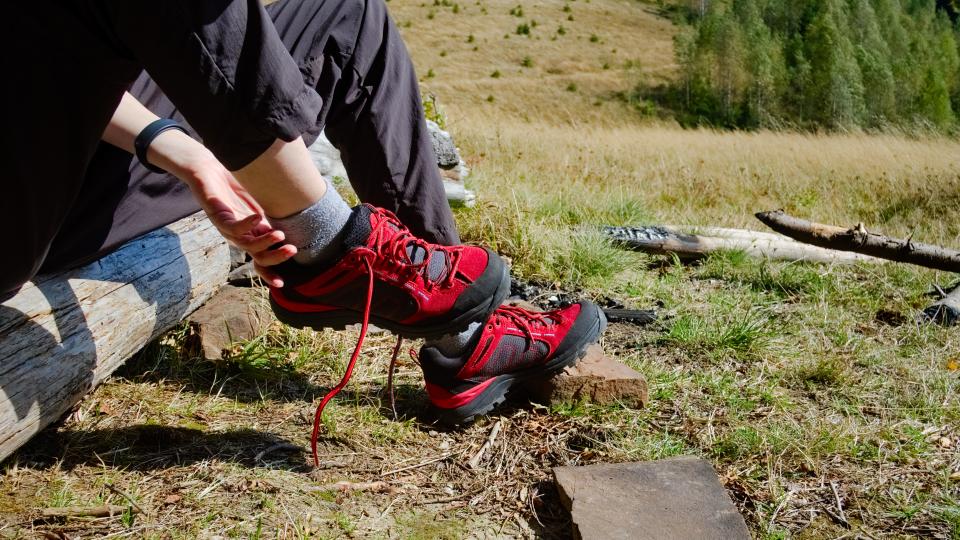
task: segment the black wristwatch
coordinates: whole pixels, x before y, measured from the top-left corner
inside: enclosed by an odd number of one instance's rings
[[[147,159],[147,150],[154,139],[163,132],[173,129],[186,133],[186,129],[175,120],[162,118],[154,121],[147,125],[135,138],[134,145],[136,156],[143,166],[151,171],[159,173],[166,173],[163,169],[149,163]]]

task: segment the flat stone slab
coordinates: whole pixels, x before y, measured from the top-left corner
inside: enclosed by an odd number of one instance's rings
[[[586,401],[602,405],[621,404],[634,408],[641,408],[648,403],[648,386],[643,376],[628,366],[605,354],[599,343],[589,347],[585,355],[578,363],[543,381],[531,381],[525,387],[533,399],[546,403],[558,403],[576,401]]]
[[[721,484],[711,464],[701,459],[687,456],[656,461],[553,468],[554,476],[564,506],[571,512],[574,538],[587,540],[604,539],[642,540],[651,539],[702,540],[709,539],[728,540],[751,539],[750,534],[742,517]]]
[[[266,298],[265,288],[241,287],[225,285],[214,296],[188,318],[193,334],[192,339],[199,340],[199,347],[203,357],[209,360],[221,360],[225,351],[230,349],[235,343],[251,339],[261,334],[275,320]]]

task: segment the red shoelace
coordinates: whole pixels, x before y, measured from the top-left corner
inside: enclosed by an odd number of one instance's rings
[[[459,267],[462,250],[456,246],[446,246],[432,245],[412,234],[393,213],[383,209],[377,210],[383,217],[373,232],[377,255],[372,266],[377,269],[385,269],[397,271],[398,275],[413,280],[418,274],[422,277],[428,291],[437,285],[444,287],[451,285]],[[435,251],[443,252],[445,263],[445,271],[443,279],[436,283],[429,277],[429,262]],[[420,262],[414,263],[409,256],[418,249],[423,250],[424,256]],[[396,231],[387,231],[387,225],[393,225]]]
[[[513,323],[523,331],[529,342],[534,342],[534,337],[530,325],[534,323],[543,326],[548,325],[548,317],[544,314],[528,310],[517,306],[506,305],[500,307],[495,310],[491,319],[491,324],[498,326],[505,324],[509,321]]]
[[[388,219],[382,220],[371,234],[375,234],[374,241],[376,251],[363,247],[354,249],[347,256],[357,258],[359,263],[365,267],[368,275],[368,283],[360,333],[358,340],[341,381],[325,395],[316,409],[311,438],[311,449],[315,466],[319,466],[319,461],[317,448],[320,427],[323,423],[322,413],[328,403],[348,384],[361,351],[368,330],[375,278],[374,268],[385,268],[399,270],[399,274],[412,279],[418,274],[423,277],[428,290],[434,286],[428,275],[429,262],[434,250],[442,249],[445,254],[446,274],[439,286],[450,286],[458,268],[460,257],[460,250],[438,246],[432,246],[412,235],[390,211],[379,209]],[[398,335],[388,370],[387,390],[390,396],[391,409],[396,418],[395,399],[393,389],[393,377],[399,352],[404,339]],[[424,259],[418,263],[414,263],[409,259],[408,248],[412,245],[425,250]],[[393,223],[397,230],[391,238],[383,239],[387,234],[384,230],[387,223]]]

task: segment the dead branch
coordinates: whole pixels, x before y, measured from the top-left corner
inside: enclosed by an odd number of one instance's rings
[[[960,251],[912,241],[909,237],[902,240],[868,232],[861,223],[850,229],[811,222],[788,215],[782,210],[756,213],[758,219],[775,231],[805,243],[824,248],[868,255],[893,261],[913,264],[929,268],[953,272],[960,272]]]
[[[110,483],[103,484],[111,491],[127,500],[138,512],[144,515],[149,515],[129,494]]]
[[[502,421],[498,420],[492,428],[487,439],[474,456],[468,461],[469,468],[476,469],[487,450],[494,444],[502,426]]]
[[[933,322],[945,326],[952,326],[960,322],[960,286],[956,286],[950,293],[944,293],[941,299],[924,309],[921,313],[921,320],[928,322]]]
[[[779,260],[833,263],[878,262],[878,259],[859,254],[843,253],[804,244],[785,237],[755,231],[713,228],[705,229],[713,234],[722,234],[726,236],[712,236],[697,234],[688,234],[672,228],[657,226],[647,227],[604,227],[603,232],[615,242],[631,249],[653,254],[676,254],[682,258],[700,258],[716,251],[742,251],[751,256]]]
[[[126,511],[128,507],[117,505],[104,504],[104,505],[85,507],[66,507],[46,508],[41,510],[41,516],[46,519],[53,518],[86,517],[109,517],[122,514]],[[131,509],[136,511],[136,507]]]
[[[381,481],[367,482],[357,482],[342,481],[334,483],[307,488],[307,490],[313,492],[327,492],[331,491],[338,492],[359,492],[390,493],[396,489],[386,482]]]
[[[254,458],[254,462],[259,463],[267,455],[276,451],[304,451],[304,448],[295,444],[284,442],[277,443],[270,446],[258,453]]]
[[[386,476],[415,469],[447,459],[455,453],[451,452],[434,458],[424,461],[420,463],[396,469],[382,473],[382,476]]]

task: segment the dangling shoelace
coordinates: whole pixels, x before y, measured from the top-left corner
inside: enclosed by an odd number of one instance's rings
[[[422,273],[427,271],[429,260],[433,250],[428,248],[426,243],[410,234],[390,212],[381,210],[390,219],[381,221],[371,234],[376,234],[375,243],[378,247],[378,253],[366,248],[357,248],[351,255],[360,258],[361,263],[365,266],[368,276],[368,284],[360,335],[344,374],[340,382],[324,396],[316,410],[311,437],[311,449],[315,466],[319,466],[318,447],[319,430],[322,424],[322,413],[328,403],[348,384],[362,348],[368,330],[375,278],[372,260],[402,261],[398,254],[410,260],[407,250],[408,244],[413,243],[425,250],[426,254],[421,263],[402,264],[415,273]],[[404,339],[399,335],[389,365],[387,387],[390,399],[391,412],[397,417],[393,384],[393,378],[399,352]],[[442,287],[450,284],[459,264],[459,252],[446,253],[447,274],[442,282]],[[384,225],[392,220],[398,228],[397,235],[386,241],[381,241]],[[385,248],[391,251],[384,255],[379,249]],[[432,280],[424,279],[428,286],[432,286]],[[449,255],[456,253],[455,259]]]

